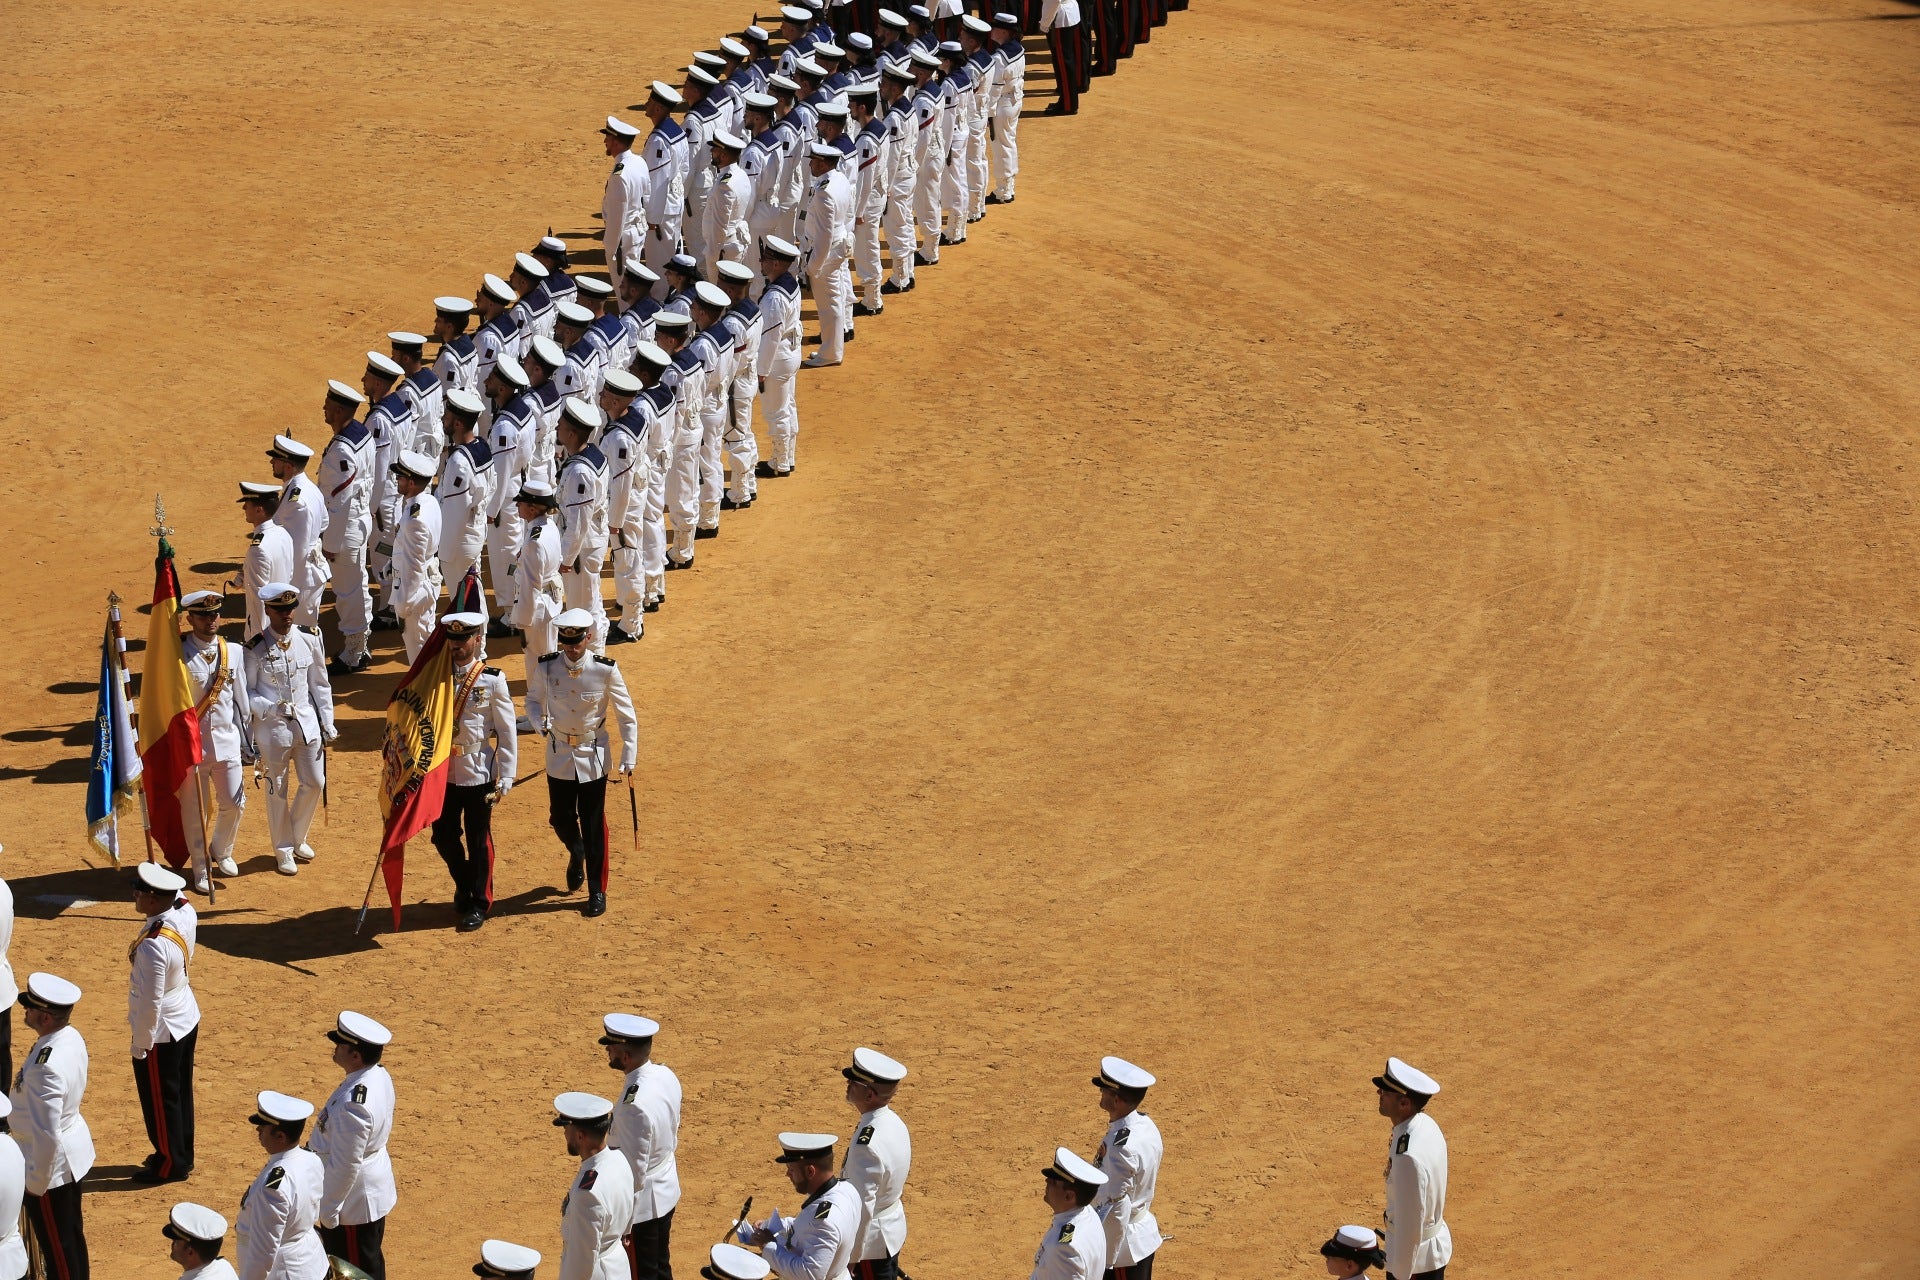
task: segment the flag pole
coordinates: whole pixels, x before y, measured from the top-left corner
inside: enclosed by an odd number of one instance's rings
[[[378,851],[356,922],[354,933],[355,937],[359,934],[369,909],[371,894],[384,862],[385,848],[383,841],[381,847]],[[404,851],[404,841],[400,847]]]
[[[130,695],[130,676],[126,669],[124,658],[126,649],[120,606],[122,599],[116,591],[110,591],[108,599],[109,607],[109,622],[115,649],[115,661],[123,695],[127,699],[131,716],[137,725],[138,710]],[[146,861],[152,863],[157,861],[152,841],[150,820],[143,785],[139,795],[142,828],[146,851]]]

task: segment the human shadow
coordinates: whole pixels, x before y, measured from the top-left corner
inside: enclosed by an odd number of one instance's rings
[[[305,962],[370,951],[379,948],[374,936],[382,907],[369,910],[366,924],[354,933],[359,910],[356,906],[334,906],[289,918],[264,916],[257,908],[209,909],[199,912],[198,945],[227,955],[281,965],[307,976],[315,976],[314,971],[301,966]]]
[[[14,913],[17,918],[53,920],[80,904],[127,904],[131,902],[130,869],[104,865],[79,867],[9,879],[8,884],[14,899]]]
[[[36,785],[63,785],[73,783],[85,783],[91,774],[91,761],[85,757],[62,758],[40,767],[22,767],[14,766],[0,767],[0,781],[27,779]]]
[[[97,681],[60,681],[47,686],[46,692],[58,695],[69,695],[92,694],[97,692],[99,686]]]
[[[128,1164],[105,1166],[96,1165],[86,1178],[85,1189],[87,1194],[111,1193],[147,1189],[152,1183],[135,1181],[133,1175],[141,1169],[141,1165]]]

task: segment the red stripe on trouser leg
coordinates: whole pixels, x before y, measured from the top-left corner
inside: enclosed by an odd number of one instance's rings
[[[65,1254],[60,1233],[52,1211],[50,1200],[45,1194],[38,1198],[48,1247],[52,1255],[53,1270],[51,1280],[68,1280],[71,1273]]]
[[[494,875],[495,853],[494,845],[489,827],[486,841],[487,871],[483,890],[484,906],[489,912],[494,901]]]
[[[630,1230],[620,1238],[629,1263],[629,1273],[633,1280],[639,1280],[639,1263],[634,1244],[632,1230]]]
[[[1077,34],[1070,28],[1055,27],[1047,36],[1056,74],[1058,100],[1062,113],[1074,113],[1077,109],[1077,75],[1068,52],[1067,42]]]
[[[357,1234],[355,1226],[347,1224],[342,1224],[346,1234],[347,1256],[346,1261],[356,1266],[362,1262]]]
[[[173,1175],[176,1163],[166,1123],[166,1115],[159,1064],[159,1047],[157,1043],[150,1048],[144,1061],[147,1071],[150,1097],[158,1149],[163,1161],[157,1172],[163,1177]]]
[[[603,855],[598,888],[598,892],[606,893],[610,874],[610,830],[603,813],[602,824],[602,833]]]

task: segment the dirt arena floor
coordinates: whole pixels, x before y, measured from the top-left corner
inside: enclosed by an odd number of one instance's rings
[[[547,1111],[556,1091],[615,1087],[593,1040],[603,1010],[647,1011],[686,1090],[675,1262],[690,1276],[746,1195],[792,1206],[771,1156],[776,1129],[847,1129],[838,1066],[863,1041],[911,1065],[900,1105],[916,1139],[906,1266],[919,1278],[1023,1274],[1046,1218],[1037,1170],[1055,1143],[1094,1148],[1093,1063],[1118,1051],[1161,1075],[1163,1275],[1311,1274],[1333,1226],[1378,1220],[1385,1132],[1367,1078],[1397,1052],[1443,1080],[1458,1274],[1916,1275],[1920,1126],[1915,1120],[1916,627],[1912,415],[1920,11],[1886,0],[1619,0],[1605,5],[1196,1],[1067,121],[1026,122],[1020,196],[862,332],[842,370],[803,375],[801,469],[709,544],[621,663],[643,709],[642,852],[631,854],[619,796],[611,915],[582,921],[535,782],[498,811],[500,917],[458,937],[432,847],[411,846],[406,931],[351,934],[376,839],[374,746],[397,651],[340,689],[344,729],[319,861],[290,882],[271,875],[258,793],[242,833],[247,870],[203,917],[199,1168],[188,1186],[136,1190],[124,1176],[144,1152],[121,1018],[131,911],[83,840],[84,758],[104,594],[147,598],[152,493],[163,490],[189,588],[216,582],[244,545],[233,494],[277,429],[320,442],[322,382],[548,229],[590,242],[606,165],[594,129],[654,76],[747,17],[735,0],[559,6],[511,20],[470,4],[0,3],[0,256],[9,285],[0,615],[8,639],[0,755],[0,864],[20,901],[12,963],[76,978],[95,1065],[85,1107],[102,1155],[88,1210],[97,1275],[162,1274],[166,1205],[193,1197],[231,1215],[261,1159],[244,1116],[262,1086],[322,1099],[336,1079],[321,1033],[348,1006],[397,1031],[395,1276],[460,1274],[488,1234],[558,1252],[558,1206],[572,1170]]]

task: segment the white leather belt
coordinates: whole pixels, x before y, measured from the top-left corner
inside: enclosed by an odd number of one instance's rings
[[[597,742],[598,730],[585,735],[575,735],[556,730],[552,730],[552,736],[555,740],[570,746],[576,746],[593,744]]]

